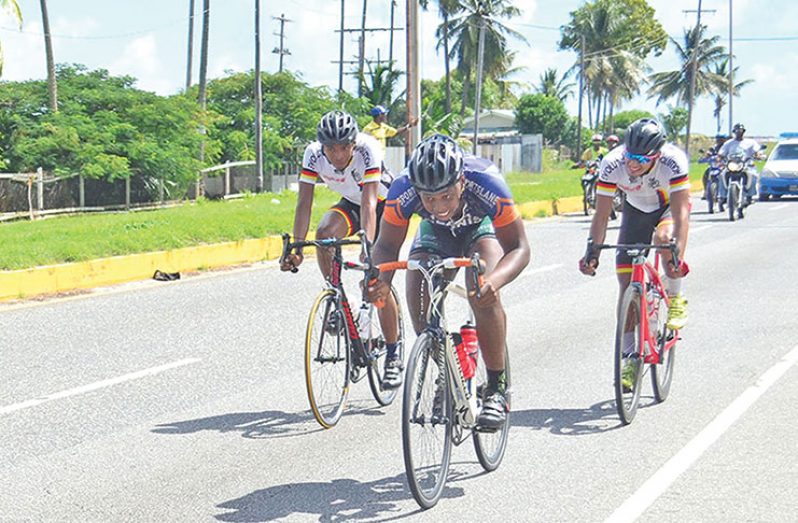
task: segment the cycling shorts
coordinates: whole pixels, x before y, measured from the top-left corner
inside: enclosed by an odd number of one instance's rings
[[[651,243],[655,231],[660,227],[672,225],[673,221],[670,206],[665,206],[653,212],[647,213],[639,210],[626,201],[623,208],[622,218],[618,240],[618,244]],[[624,249],[616,250],[616,273],[632,273],[632,259]]]
[[[469,256],[477,240],[488,237],[495,237],[495,231],[490,217],[486,216],[481,222],[473,226],[458,230],[457,236],[453,235],[450,228],[442,225],[433,223],[427,220],[422,220],[411,247],[410,254],[417,252],[425,252],[435,254],[443,258],[452,257],[464,257]]]
[[[345,236],[350,236],[361,229],[360,216],[360,206],[351,202],[345,198],[343,198],[330,208],[330,212],[334,212],[340,215],[345,221],[348,227]],[[385,200],[381,200],[377,202],[376,215],[376,224],[375,239],[379,232],[379,227],[385,204]]]

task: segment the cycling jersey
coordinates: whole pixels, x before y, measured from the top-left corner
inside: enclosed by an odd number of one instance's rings
[[[411,216],[417,214],[427,221],[434,225],[447,230],[454,236],[469,234],[482,223],[484,218],[489,217],[495,228],[501,228],[515,221],[520,215],[515,205],[510,191],[495,165],[487,159],[471,156],[465,156],[464,161],[465,186],[462,195],[462,208],[458,218],[442,221],[437,219],[423,207],[420,197],[412,185],[405,169],[400,177],[395,180],[390,189],[385,206],[384,217],[387,222],[399,226],[406,226]]]
[[[635,208],[643,212],[650,213],[669,205],[671,194],[684,190],[689,190],[690,184],[688,177],[688,161],[685,153],[673,144],[667,143],[661,148],[661,154],[649,172],[641,176],[633,177],[629,175],[624,158],[625,146],[616,147],[605,156],[599,167],[599,179],[597,185],[597,195],[613,197],[617,188],[621,189],[626,195],[626,201]]]
[[[317,140],[306,146],[299,182],[314,184],[321,180],[331,189],[340,194],[347,200],[359,206],[361,202],[362,188],[365,183],[380,183],[378,190],[378,199],[384,199],[387,195],[387,187],[390,183],[385,184],[381,183],[381,168],[383,157],[379,144],[374,138],[363,133],[358,133],[352,157],[349,163],[343,170],[339,170],[334,167],[323,153],[322,146]]]

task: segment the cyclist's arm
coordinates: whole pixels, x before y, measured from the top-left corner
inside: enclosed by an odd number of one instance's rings
[[[368,239],[371,243],[375,241],[376,227],[376,212],[379,183],[365,183],[363,187],[361,198],[360,213],[360,221]]]
[[[377,264],[394,261],[398,259],[401,247],[407,235],[408,228],[409,224],[401,225],[395,225],[388,222],[383,218],[380,225],[380,231],[379,236],[374,246],[372,256],[373,262]],[[384,281],[390,282],[394,272],[385,272],[380,276]]]
[[[509,224],[495,229],[496,237],[504,252],[504,256],[499,261],[493,271],[485,276],[489,279],[495,289],[499,289],[516,278],[530,262],[531,250],[526,234],[522,218],[520,216]]]
[[[591,224],[589,237],[592,238],[595,244],[599,244],[604,242],[608,222],[612,211],[613,197],[597,193],[595,214],[593,216]]]
[[[310,183],[300,182],[297,202],[295,210],[294,224],[293,231],[294,241],[298,241],[306,239],[309,228],[315,185]]]

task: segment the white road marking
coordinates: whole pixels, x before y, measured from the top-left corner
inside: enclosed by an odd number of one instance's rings
[[[748,388],[696,436],[653,475],[608,518],[606,522],[633,522],[686,470],[746,412],[777,380],[798,361],[798,346],[796,346],[777,363],[763,374],[754,385]]]
[[[768,206],[767,209],[773,211],[774,211],[786,208],[792,205],[789,203],[783,203],[775,206]]]
[[[55,393],[45,396],[10,405],[4,407],[0,407],[0,415],[7,414],[16,411],[40,405],[52,401],[86,393],[130,381],[158,374],[167,370],[199,362],[201,360],[197,358],[188,358],[163,365],[131,373],[101,381]]]
[[[710,225],[705,225],[693,228],[691,227],[689,230],[690,233],[694,233],[702,231],[710,228],[714,226],[713,224],[708,224]]]
[[[537,268],[529,269],[526,270],[519,275],[519,279],[537,274],[547,272],[561,268],[564,265],[560,264],[552,264],[554,265],[549,265]]]

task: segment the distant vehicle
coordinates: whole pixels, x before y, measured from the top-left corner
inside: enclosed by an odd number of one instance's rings
[[[783,133],[779,141],[769,156],[760,175],[760,200],[766,200],[771,197],[777,199],[784,195],[798,195],[798,133]]]

